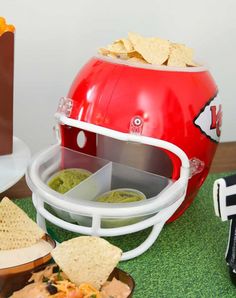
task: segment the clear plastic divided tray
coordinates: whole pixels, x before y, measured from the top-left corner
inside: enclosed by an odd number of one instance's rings
[[[157,238],[164,224],[173,214],[182,203],[186,193],[188,174],[188,169],[181,167],[180,178],[175,181],[171,179],[119,163],[114,162],[68,149],[57,144],[52,146],[44,151],[35,156],[27,170],[26,179],[29,186],[33,193],[33,202],[37,212],[37,222],[46,231],[46,220],[66,230],[82,234],[106,237],[107,236],[118,236],[133,233],[153,226],[153,228],[146,240],[136,248],[128,252],[123,253],[122,260],[133,258],[141,254],[149,248]],[[65,169],[80,169],[91,174],[87,178],[66,192],[60,193],[50,188],[48,184],[51,178],[59,171]],[[128,189],[135,190],[144,195],[144,199],[135,202],[115,203],[100,202],[96,199],[101,195],[110,191],[119,189]]]
[[[38,183],[33,183],[34,177],[48,194],[54,197],[53,205],[49,203],[50,207],[56,214],[60,218],[68,222],[74,223],[91,228],[92,222],[92,213],[90,218],[81,211],[81,214],[65,211],[64,207],[60,208],[56,207],[57,200],[66,205],[69,203],[80,205],[86,204],[91,207],[114,208],[112,209],[126,208],[138,206],[145,204],[147,200],[155,200],[164,189],[172,184],[172,180],[161,176],[121,164],[113,162],[58,146],[51,148],[38,165],[33,174],[32,167],[28,170],[27,181],[32,191],[37,193],[37,189]],[[59,171],[64,169],[81,169],[90,172],[90,176],[68,191],[63,194],[59,193],[48,186],[49,180]],[[127,189],[136,190],[144,194],[145,199],[136,202],[126,203],[111,203],[97,202],[96,199],[101,195],[111,190],[117,189]],[[140,216],[111,216],[107,215],[102,217],[101,222],[101,228],[107,228],[118,227],[133,224],[158,211],[152,210]]]

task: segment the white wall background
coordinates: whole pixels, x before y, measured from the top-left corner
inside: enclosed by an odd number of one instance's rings
[[[223,103],[223,131],[221,141],[236,141],[236,100],[235,96],[236,84],[236,0],[230,0],[219,1],[213,0],[124,0],[117,1],[107,0],[0,0],[0,15],[6,17],[8,21],[16,25],[15,75],[15,99],[14,134],[24,140],[34,153],[54,142],[52,130],[54,122],[53,115],[60,97],[66,95],[72,81],[77,72],[87,59],[93,55],[98,47],[105,45],[119,37],[126,36],[128,31],[138,32],[147,36],[157,36],[184,43],[194,48],[196,53],[209,67],[218,85]]]

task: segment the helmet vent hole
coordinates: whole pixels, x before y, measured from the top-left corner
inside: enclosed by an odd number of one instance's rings
[[[77,136],[77,144],[79,148],[84,148],[87,140],[85,135],[84,131],[80,131]]]

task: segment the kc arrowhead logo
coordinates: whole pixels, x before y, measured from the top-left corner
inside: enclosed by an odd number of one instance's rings
[[[202,108],[200,112],[197,116],[194,121],[194,124],[209,138],[213,141],[218,142],[220,137],[221,132],[222,118],[222,108],[220,100],[217,94],[216,96],[209,100],[206,105]]]

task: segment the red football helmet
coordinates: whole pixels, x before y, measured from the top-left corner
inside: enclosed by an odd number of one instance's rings
[[[180,68],[130,63],[99,56],[93,58],[84,66],[76,77],[66,97],[61,99],[56,116],[59,128],[59,143],[36,156],[27,172],[27,182],[33,192],[33,201],[37,211],[37,220],[41,227],[46,228],[45,219],[65,229],[79,233],[100,236],[117,236],[136,232],[153,226],[152,231],[144,242],[134,249],[123,254],[122,259],[126,260],[140,255],[154,243],[166,221],[177,219],[191,203],[207,175],[219,140],[222,114],[216,86],[209,72],[203,67]],[[91,172],[91,176],[63,195],[49,188],[48,181],[56,171],[67,168],[80,168]],[[145,200],[123,204],[119,203],[103,203],[96,200],[99,195],[118,188],[135,189],[145,194]],[[55,215],[47,210],[45,203],[49,204],[54,209]]]
[[[179,68],[179,69],[162,66],[158,67],[147,65],[135,64],[131,65],[123,61],[100,57],[94,57],[83,67],[76,77],[69,91],[67,98],[62,100],[67,117],[101,127],[124,133],[131,133],[167,141],[176,145],[186,153],[190,162],[190,176],[186,197],[183,203],[174,215],[172,220],[180,216],[193,200],[207,175],[219,140],[222,115],[220,100],[217,95],[217,88],[213,79],[208,70],[203,67]],[[176,179],[179,174],[179,159],[172,153],[148,146],[138,147],[132,144],[126,144],[125,148],[119,141],[112,141],[105,137],[98,139],[93,131],[87,132],[84,146],[78,146],[78,135],[81,129],[75,127],[69,125],[61,125],[61,141],[63,146],[82,152],[140,168],[147,171],[167,176]]]

